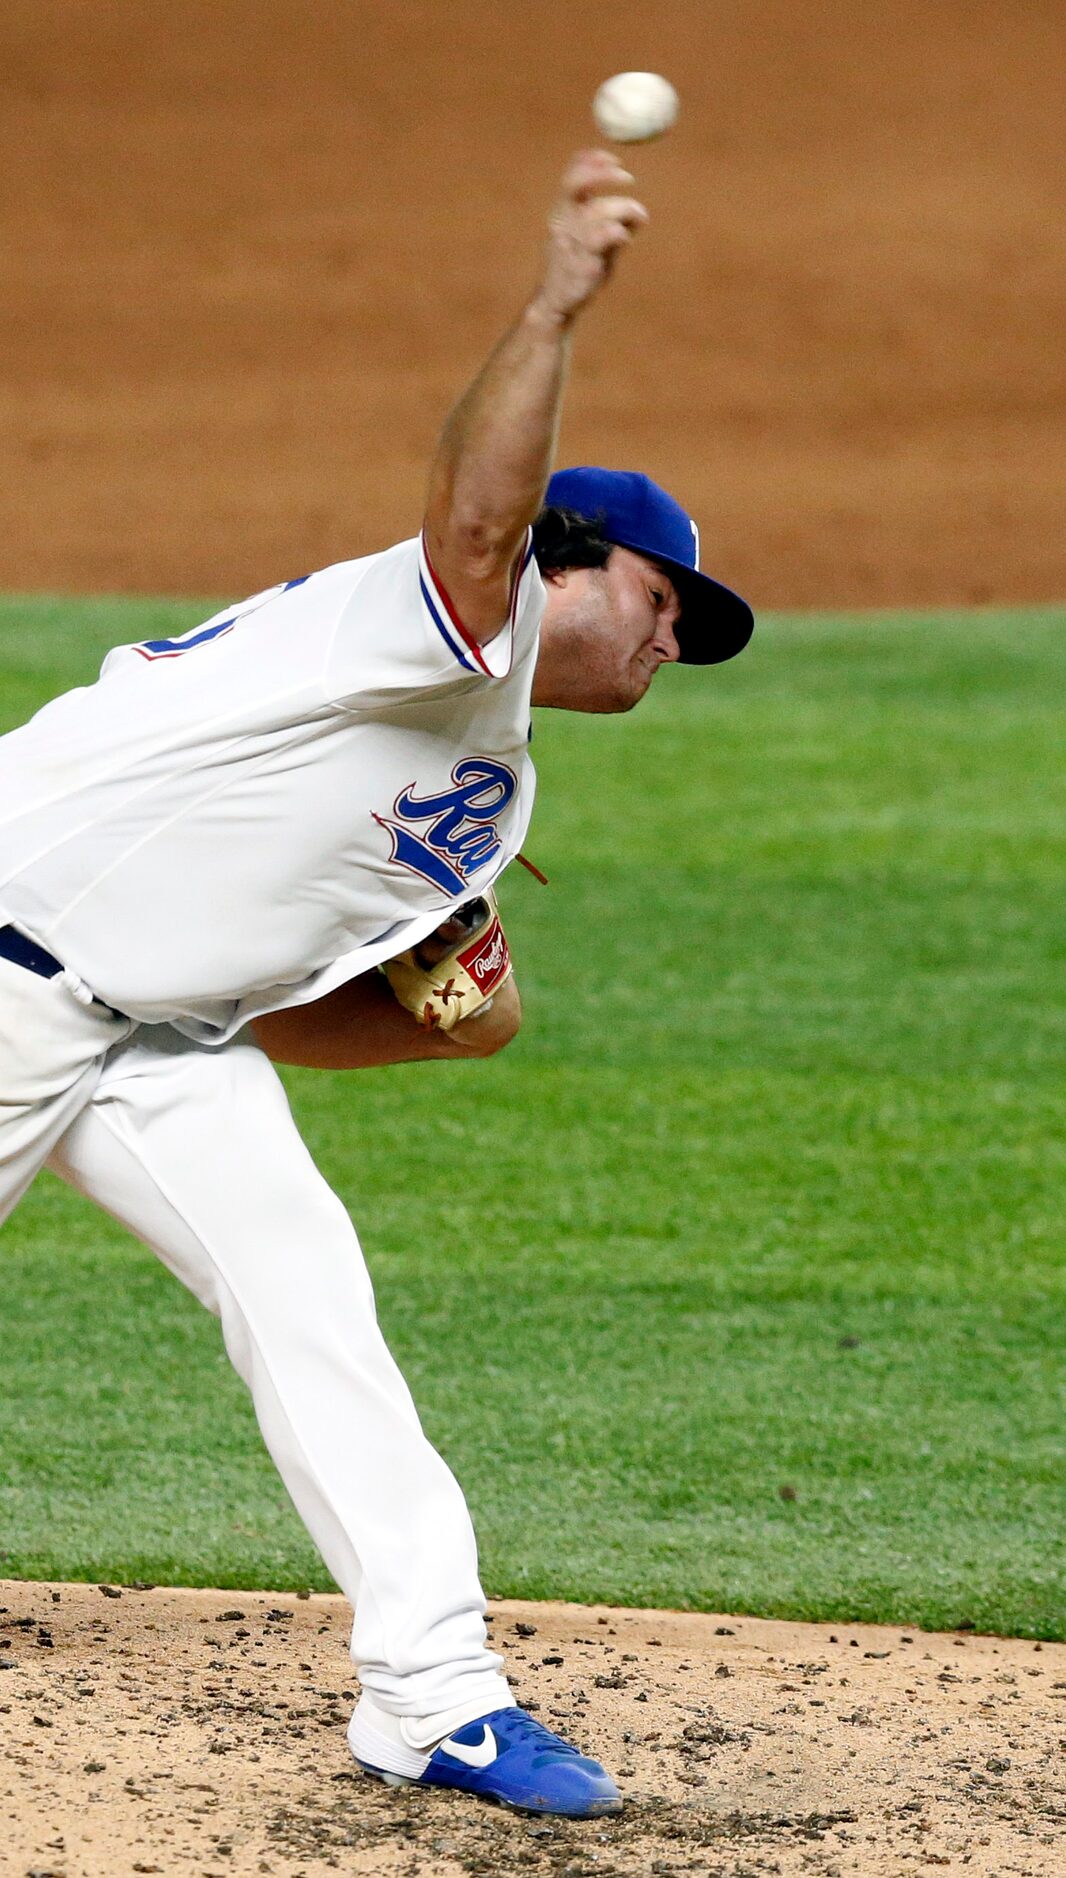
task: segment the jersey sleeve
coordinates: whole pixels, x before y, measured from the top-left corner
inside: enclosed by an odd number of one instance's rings
[[[543,588],[528,535],[515,577],[508,614],[496,636],[481,645],[466,630],[434,568],[421,536],[364,561],[360,579],[340,610],[326,671],[327,690],[333,703],[352,709],[457,686],[465,690],[478,680],[488,683],[509,677],[520,649],[535,635],[543,607]]]
[[[515,653],[516,626],[531,585],[539,583],[539,573],[532,558],[532,532],[528,530],[514,579],[507,618],[491,641],[480,643],[469,634],[432,564],[424,534],[420,539],[420,580],[423,602],[434,627],[461,667],[468,672],[493,677],[506,677],[511,668]]]

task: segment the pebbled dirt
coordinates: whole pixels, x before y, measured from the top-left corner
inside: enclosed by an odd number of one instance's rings
[[[346,1651],[349,1609],[339,1597],[0,1582],[0,1871],[4,1878],[124,1878],[139,1872],[186,1878],[314,1878],[331,1870],[377,1878],[682,1878],[893,1878],[934,1865],[988,1878],[1056,1878],[1065,1841],[1066,1646],[982,1637],[522,1603],[494,1604],[492,1624],[521,1700],[615,1771],[627,1801],[620,1818],[583,1824],[528,1819],[450,1794],[386,1789],[354,1769],[343,1734],[356,1689]]]

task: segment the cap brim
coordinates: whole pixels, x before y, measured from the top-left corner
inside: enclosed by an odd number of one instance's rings
[[[755,624],[752,609],[739,595],[711,578],[675,562],[655,557],[671,574],[681,603],[681,613],[675,629],[682,663],[705,665],[728,661],[743,650],[751,639]]]

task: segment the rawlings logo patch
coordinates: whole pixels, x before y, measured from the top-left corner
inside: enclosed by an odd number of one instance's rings
[[[510,966],[509,947],[498,917],[496,917],[486,933],[475,943],[457,954],[458,961],[465,969],[483,994],[488,997],[504,979]]]

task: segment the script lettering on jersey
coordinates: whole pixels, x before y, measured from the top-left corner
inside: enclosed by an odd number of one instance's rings
[[[413,782],[396,797],[392,818],[373,815],[378,824],[389,831],[392,842],[391,860],[429,881],[452,897],[463,891],[471,876],[496,859],[502,844],[495,824],[514,796],[518,781],[510,767],[486,757],[471,757],[456,763],[451,773],[453,788],[422,796],[416,795]],[[418,832],[416,824],[429,824]]]

